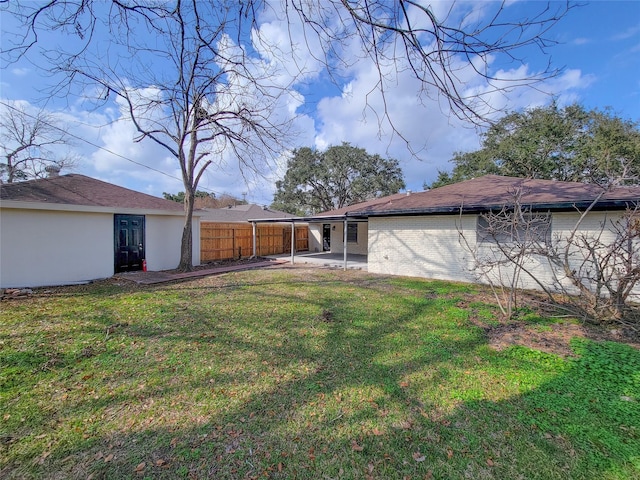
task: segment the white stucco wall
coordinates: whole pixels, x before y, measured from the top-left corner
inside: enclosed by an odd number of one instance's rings
[[[111,276],[114,272],[114,236],[113,215],[98,213],[84,213],[35,210],[2,209],[0,211],[0,288],[15,287],[31,287],[78,283]]]
[[[112,276],[114,272],[114,212],[91,212],[44,209],[4,208],[0,210],[0,288],[49,286],[79,283]],[[175,268],[179,262],[183,217],[179,215],[160,215],[146,214],[145,219],[145,251],[148,270],[162,270]],[[197,266],[200,262],[200,240],[199,219],[195,218],[193,224],[193,263]],[[129,211],[124,213],[145,214]]]
[[[322,224],[315,223],[311,223],[308,225],[309,239],[309,252],[314,253],[323,252],[323,239]]]
[[[367,222],[358,222],[354,223],[358,226],[357,242],[347,242],[347,252],[350,254],[356,254],[367,255],[368,249],[368,227]],[[342,253],[344,244],[344,222],[338,222],[336,223],[331,223],[331,253]]]
[[[176,268],[180,260],[180,253],[182,233],[184,222],[183,216],[145,215],[145,231],[146,241],[145,252],[147,263],[147,269],[151,271],[156,271],[172,269]],[[192,256],[194,265],[200,265],[200,224],[198,218],[194,218],[192,226],[193,249]]]

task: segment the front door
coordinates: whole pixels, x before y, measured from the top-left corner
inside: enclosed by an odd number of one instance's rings
[[[145,257],[144,243],[145,235],[145,217],[141,215],[125,215],[117,214],[114,216],[115,264],[115,272],[133,271],[142,270],[143,267],[142,262]]]
[[[331,225],[329,224],[323,224],[323,251],[330,251],[331,249],[330,245],[331,233]]]

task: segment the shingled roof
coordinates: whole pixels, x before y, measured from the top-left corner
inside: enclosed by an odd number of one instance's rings
[[[202,209],[201,221],[208,222],[230,223],[237,222],[246,222],[250,219],[257,220],[274,218],[283,219],[296,217],[295,215],[271,209],[254,204],[245,204],[243,205],[231,206],[223,208],[211,209]]]
[[[92,207],[106,207],[113,208],[173,211],[179,213],[184,211],[183,205],[178,203],[132,190],[79,174],[69,174],[50,178],[0,185],[0,201],[6,201],[27,202],[54,205],[66,205]]]
[[[398,194],[319,214],[321,216],[346,215],[356,217],[450,213],[467,212],[476,212],[502,208],[503,206],[513,204],[515,191],[521,193],[521,203],[535,209],[568,210],[588,207],[602,191],[601,187],[591,184],[534,179],[525,179],[493,175],[489,175],[477,178],[433,189],[428,191],[406,194]],[[626,186],[612,189],[603,195],[598,202],[598,208],[624,208],[631,203],[640,201],[640,186]]]

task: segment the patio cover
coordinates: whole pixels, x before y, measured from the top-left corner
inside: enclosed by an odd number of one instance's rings
[[[341,215],[325,215],[298,217],[263,219],[251,219],[247,220],[253,225],[253,256],[256,257],[257,233],[256,225],[259,223],[292,223],[291,236],[291,264],[295,264],[295,223],[318,223],[343,222],[343,269],[347,270],[348,265],[347,242],[347,223],[368,222],[367,216],[346,213]]]

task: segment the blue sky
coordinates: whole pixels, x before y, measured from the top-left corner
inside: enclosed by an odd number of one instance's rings
[[[421,150],[418,159],[411,154],[404,142],[390,135],[388,128],[381,131],[370,115],[363,119],[364,98],[373,81],[371,65],[363,61],[354,65],[342,85],[329,84],[325,71],[295,88],[302,95],[296,120],[300,133],[293,147],[312,146],[321,149],[344,142],[399,160],[404,172],[408,190],[421,190],[423,183],[435,180],[438,170],[450,170],[449,160],[454,152],[473,150],[479,146],[479,130],[444,114],[436,102],[419,106],[403,79],[399,79],[397,88],[389,90],[387,100],[395,116],[394,120],[415,150]],[[559,43],[548,48],[548,58],[533,50],[519,64],[493,65],[507,70],[536,71],[550,59],[553,66],[565,68],[560,75],[534,90],[518,90],[493,99],[496,106],[512,110],[544,105],[551,101],[550,92],[561,105],[577,102],[590,109],[610,107],[622,118],[640,121],[640,0],[589,2],[572,10],[548,35]],[[83,160],[72,171],[155,195],[183,190],[177,164],[154,145],[134,143],[132,127],[122,120],[118,105],[112,102],[97,109],[88,109],[80,103],[58,100],[46,102],[46,108],[79,137],[73,147]],[[264,176],[244,178],[235,168],[233,160],[204,176],[200,186],[218,194],[227,193],[260,204],[271,204],[275,181],[284,174],[285,156],[265,170]],[[27,60],[8,65],[3,63],[0,72],[0,102],[20,102],[23,107],[36,109],[45,97],[42,92],[50,78]],[[512,1],[506,7],[516,14],[540,7],[540,2]],[[3,48],[12,27],[11,19],[0,12]],[[262,26],[281,34],[283,26],[278,20],[265,18]],[[480,16],[487,2],[466,2],[477,8]],[[430,2],[442,9],[447,2]],[[57,41],[53,31],[47,41]]]

